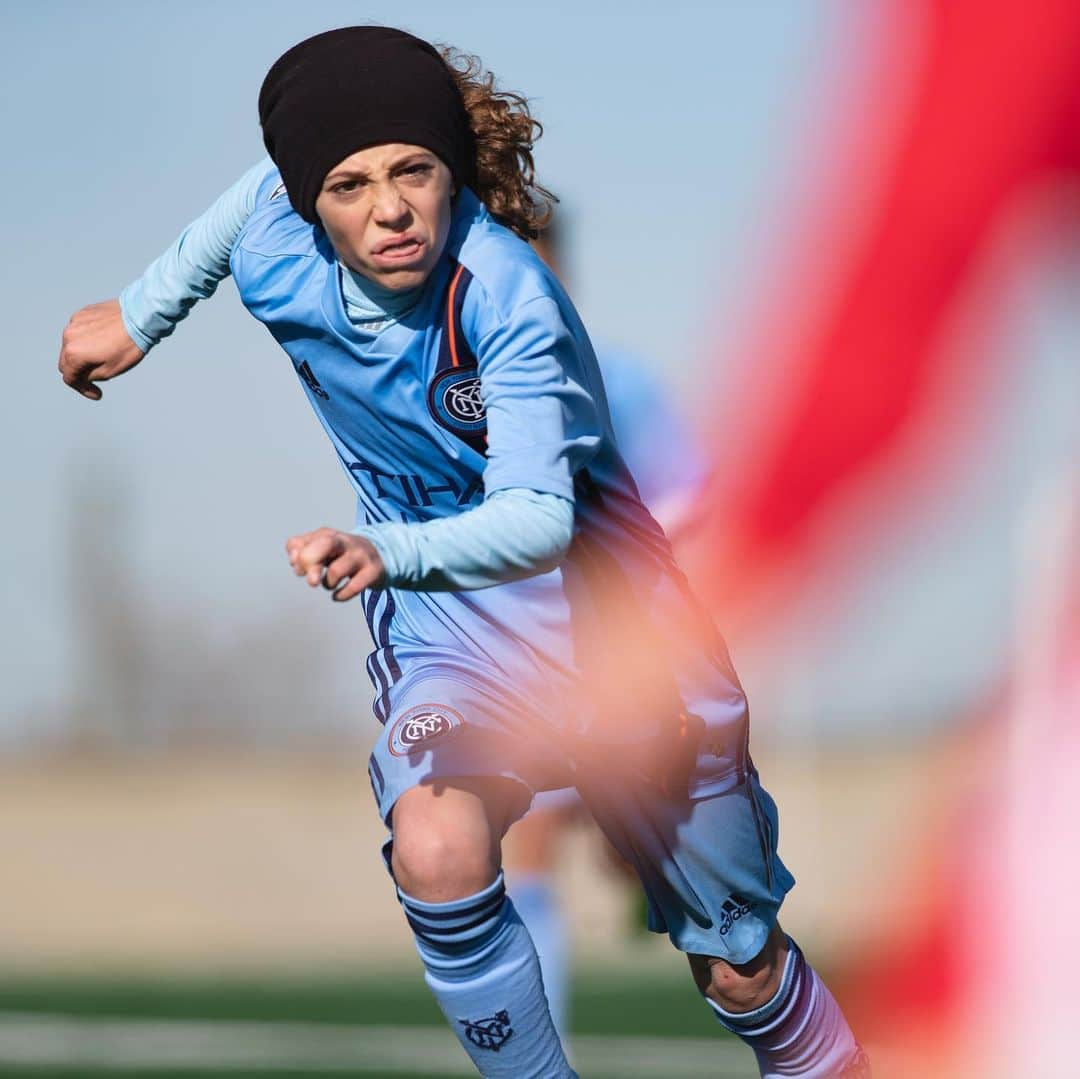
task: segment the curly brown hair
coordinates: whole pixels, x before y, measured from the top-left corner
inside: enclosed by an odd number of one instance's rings
[[[556,196],[536,181],[532,147],[543,131],[541,123],[532,117],[526,98],[515,92],[497,90],[495,76],[484,68],[478,57],[449,46],[441,46],[439,50],[462,95],[476,146],[476,171],[475,192],[495,219],[525,239],[535,239],[548,223]]]

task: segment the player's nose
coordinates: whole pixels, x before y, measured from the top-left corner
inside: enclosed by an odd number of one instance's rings
[[[386,184],[380,186],[376,193],[373,211],[374,218],[380,224],[392,226],[401,224],[409,213],[408,205],[394,184]]]

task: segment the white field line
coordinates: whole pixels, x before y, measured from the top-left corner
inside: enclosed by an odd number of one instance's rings
[[[351,1026],[285,1022],[275,1023],[140,1019],[102,1019],[0,1011],[0,1066],[67,1066],[145,1074],[164,1068],[297,1070],[313,1075],[345,1072],[389,1075],[422,1071],[440,1072],[448,1076],[476,1076],[471,1064],[449,1030],[437,1027]],[[572,1041],[572,1058],[583,1079],[694,1079],[707,1075],[747,1079],[758,1074],[751,1053],[728,1039],[581,1036]]]

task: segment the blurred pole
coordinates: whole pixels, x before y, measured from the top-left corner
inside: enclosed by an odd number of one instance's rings
[[[117,749],[132,746],[142,739],[146,698],[144,642],[144,621],[140,616],[130,578],[135,566],[131,555],[133,518],[130,482],[116,462],[107,456],[89,467],[84,459],[70,473],[67,557],[75,641],[76,673],[72,687],[72,735],[76,742],[89,748]]]

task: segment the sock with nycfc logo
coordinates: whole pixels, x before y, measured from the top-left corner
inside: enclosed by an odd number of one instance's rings
[[[482,1076],[521,1079],[578,1079],[567,1061],[549,1011],[536,952],[526,929],[507,896],[501,872],[493,883],[476,894],[452,902],[434,903],[419,901],[398,890],[398,895],[415,936],[417,949],[426,970],[425,979],[457,1037]]]
[[[871,1072],[868,1058],[857,1042],[837,1003],[793,940],[787,937],[789,949],[780,986],[771,1000],[749,1013],[732,1013],[707,1000],[722,1024],[742,1039],[755,1052],[762,1079],[784,1079],[797,1076],[806,1079],[869,1079]]]
[[[526,927],[532,939],[540,962],[545,990],[553,1020],[561,1037],[567,1033],[569,972],[568,953],[568,929],[560,907],[550,875],[537,873],[512,874],[510,884],[515,909]]]

